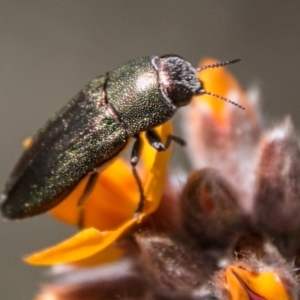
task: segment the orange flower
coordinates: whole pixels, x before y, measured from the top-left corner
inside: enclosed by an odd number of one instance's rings
[[[215,294],[217,298],[222,298],[223,295],[229,295],[230,299],[235,300],[261,299],[292,300],[297,298],[297,280],[289,266],[282,262],[276,267],[271,267],[259,261],[253,256],[229,265],[223,270],[219,272],[214,278],[213,283],[215,286]]]
[[[24,259],[29,263],[39,265],[47,265],[76,262],[95,255],[102,251],[106,261],[121,257],[121,251],[117,250],[111,251],[111,256],[109,255],[110,251],[103,251],[114,244],[118,238],[135,225],[139,224],[144,218],[154,212],[157,208],[160,202],[166,178],[168,161],[169,162],[170,150],[163,152],[156,152],[147,142],[143,142],[142,158],[144,165],[144,191],[146,199],[145,204],[145,208],[138,218],[134,216],[134,212],[137,206],[139,198],[139,194],[136,183],[132,174],[129,166],[120,159],[118,159],[114,162],[105,170],[101,173],[100,178],[96,186],[84,204],[84,229],[71,238],[55,246],[29,256]],[[77,225],[80,217],[80,211],[77,205],[78,200],[83,191],[87,178],[85,178],[71,194],[59,205],[51,211],[51,214],[60,220],[72,225]],[[171,133],[172,129],[171,123],[169,122],[157,128],[157,131],[164,141],[167,135]],[[102,260],[101,255],[97,255],[98,262]]]
[[[226,280],[228,285],[228,289],[232,299],[235,300],[247,300],[252,297],[259,297],[263,299],[284,299],[289,300],[293,299],[292,297],[285,288],[283,283],[279,277],[279,274],[273,270],[269,271],[260,272],[256,272],[239,267],[234,265],[231,265],[226,268]]]

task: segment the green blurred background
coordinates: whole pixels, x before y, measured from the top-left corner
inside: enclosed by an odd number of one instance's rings
[[[174,1],[157,0],[147,1],[129,0],[123,1],[83,0],[19,1],[0,0],[0,99],[1,103],[0,118],[1,142],[0,186],[3,186],[11,170],[22,150],[21,144],[24,139],[32,134],[58,108],[71,98],[92,78],[114,68],[131,59],[146,55],[179,54],[196,65],[201,57],[212,56],[222,60],[241,58],[243,62],[231,68],[245,87],[255,84],[260,85],[264,111],[269,120],[276,120],[285,115],[292,115],[296,125],[300,126],[299,115],[300,34],[299,1],[246,1],[236,0],[224,1],[202,0]],[[55,221],[46,215],[30,219],[16,222],[3,221],[0,225],[0,299],[15,300],[32,299],[36,292],[46,270],[25,265],[20,259],[23,255],[56,243],[69,236],[74,230]]]

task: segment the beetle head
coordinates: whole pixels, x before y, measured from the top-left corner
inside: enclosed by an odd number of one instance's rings
[[[174,55],[165,55],[160,57],[159,62],[159,71],[158,69],[160,83],[167,97],[171,100],[174,105],[178,107],[188,105],[194,95],[202,93],[201,92],[202,85],[197,75],[197,70],[188,62],[182,58],[178,56]]]

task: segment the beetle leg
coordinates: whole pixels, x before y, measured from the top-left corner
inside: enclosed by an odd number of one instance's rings
[[[90,175],[90,176],[83,192],[81,196],[78,201],[78,204],[76,204],[80,207],[84,205],[83,204],[84,202],[91,193],[99,177],[99,173],[97,172],[95,172]]]
[[[143,210],[144,204],[144,200],[145,198],[143,189],[142,182],[136,169],[136,166],[138,162],[140,157],[141,147],[141,139],[139,135],[134,136],[136,139],[132,149],[131,158],[130,162],[132,167],[132,172],[135,179],[137,183],[139,191],[140,196],[140,200],[139,201],[138,206],[134,214],[136,216]]]
[[[80,207],[79,208],[79,213],[77,225],[78,229],[80,230],[84,228],[84,207],[82,206]]]
[[[181,145],[181,146],[185,146],[186,144],[184,140],[179,137],[173,135],[169,135],[167,136],[167,140],[165,146],[162,142],[161,139],[157,133],[153,130],[150,130],[146,132],[146,137],[150,145],[156,150],[160,152],[162,151],[166,151],[169,147],[170,146],[172,141],[173,141]]]
[[[88,196],[90,195],[99,177],[99,173],[97,172],[95,172],[91,174],[89,178],[82,194],[78,201],[77,205],[79,208],[80,209],[79,214],[78,228],[83,228],[84,222],[84,207],[83,205]]]

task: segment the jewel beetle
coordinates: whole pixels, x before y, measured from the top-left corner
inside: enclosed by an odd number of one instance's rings
[[[153,128],[168,121],[181,106],[188,105],[195,94],[210,94],[204,90],[202,82],[198,78],[197,73],[201,69],[196,69],[188,62],[179,56],[173,55],[142,57],[128,62],[116,69],[92,80],[73,98],[64,106],[33,136],[31,144],[24,152],[17,164],[13,170],[1,196],[1,209],[4,216],[10,219],[21,219],[42,213],[51,209],[65,199],[69,194],[85,176],[89,176],[84,192],[78,201],[79,207],[91,191],[98,177],[99,172],[119,154],[126,146],[131,137],[135,139],[132,151],[131,160],[132,170],[140,192],[140,199],[136,212],[142,211],[144,199],[142,184],[135,167],[138,162],[141,143],[140,133],[145,131],[148,142],[158,151],[166,150],[172,140],[182,144],[184,142],[180,138],[170,135],[165,146]],[[233,63],[240,60],[233,60],[205,67],[217,67]]]

